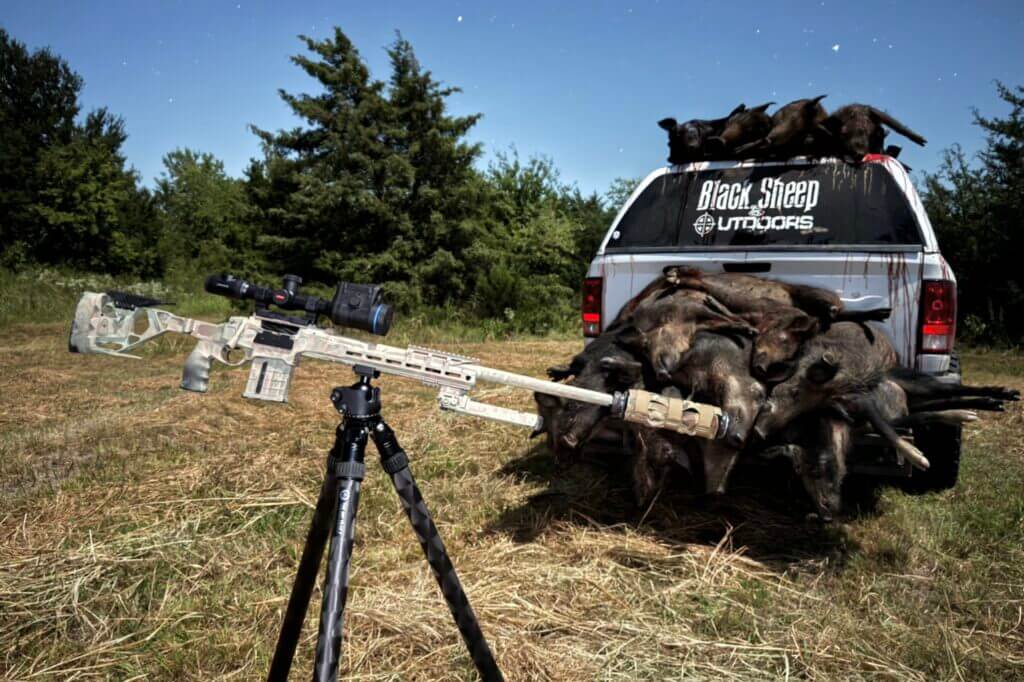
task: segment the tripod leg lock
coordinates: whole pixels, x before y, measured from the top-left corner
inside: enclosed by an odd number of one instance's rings
[[[365,466],[364,462],[358,461],[338,461],[335,465],[335,474],[340,478],[345,479],[349,479],[357,481],[362,481],[365,476]]]
[[[390,457],[381,461],[382,467],[390,476],[404,469],[408,466],[409,462],[405,452],[400,450]]]

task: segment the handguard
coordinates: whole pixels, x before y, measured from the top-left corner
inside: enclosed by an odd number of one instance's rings
[[[637,389],[628,390],[623,416],[624,420],[653,428],[670,430],[683,435],[712,439],[723,436],[728,426],[728,417],[718,407]]]

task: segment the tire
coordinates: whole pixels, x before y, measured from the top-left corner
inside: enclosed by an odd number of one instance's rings
[[[957,351],[953,350],[951,354],[950,363],[948,371],[949,373],[954,374],[959,378],[961,377],[960,359]]]
[[[962,429],[960,425],[935,424],[914,429],[915,443],[928,459],[930,463],[929,469],[925,471],[915,470],[910,478],[906,481],[905,488],[908,492],[917,494],[950,489],[956,486],[958,478],[962,444]]]
[[[932,424],[914,429],[914,439],[917,446],[929,460],[930,466],[927,471],[915,470],[904,486],[907,491],[917,494],[952,489],[957,484],[962,446],[962,425]],[[948,373],[954,375],[958,384],[961,380],[961,371],[960,360],[957,350],[952,351]]]

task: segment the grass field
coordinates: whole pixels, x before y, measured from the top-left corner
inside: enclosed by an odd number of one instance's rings
[[[603,462],[558,471],[544,449],[519,430],[437,412],[434,392],[411,382],[383,378],[386,415],[413,459],[412,467],[499,662],[509,680],[670,679],[1024,679],[1024,412],[1019,405],[969,426],[961,485],[952,492],[915,497],[887,490],[876,513],[825,529],[804,522],[798,486],[768,496],[741,482],[734,493],[713,507],[679,492],[663,495],[651,510],[635,511],[621,469]],[[336,421],[327,399],[331,386],[352,380],[346,368],[307,361],[296,375],[288,406],[257,404],[240,398],[245,371],[216,370],[207,396],[177,389],[188,342],[163,342],[142,362],[68,354],[65,325],[0,327],[0,677],[7,679],[261,679],[267,667]],[[360,506],[342,663],[345,679],[378,680],[475,679],[468,657],[386,477],[372,461]],[[578,340],[527,340],[444,346],[496,366],[540,376],[544,368],[571,355]],[[975,352],[963,358],[968,381],[1024,387],[1024,357]],[[310,612],[294,678],[308,676],[316,622]],[[533,400],[522,392],[485,387],[480,398],[523,408]]]

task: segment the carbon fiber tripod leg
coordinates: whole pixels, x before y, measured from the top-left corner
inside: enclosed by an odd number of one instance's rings
[[[318,573],[321,560],[334,519],[334,511],[337,500],[338,480],[335,472],[336,462],[333,450],[328,460],[325,474],[287,607],[267,679],[271,682],[282,682],[287,680],[296,647]]]
[[[465,642],[475,666],[485,682],[501,682],[503,678],[453,566],[408,465],[407,456],[398,443],[393,431],[383,421],[379,421],[370,432],[380,455],[383,468],[389,474],[458,628]]]
[[[365,469],[363,461],[367,438],[366,427],[363,421],[353,421],[342,425],[343,435],[342,452],[338,453],[337,472],[338,476],[336,517],[328,558],[313,678],[314,682],[335,682],[341,645],[344,607],[347,599],[349,564],[352,552],[355,523],[360,488]]]

